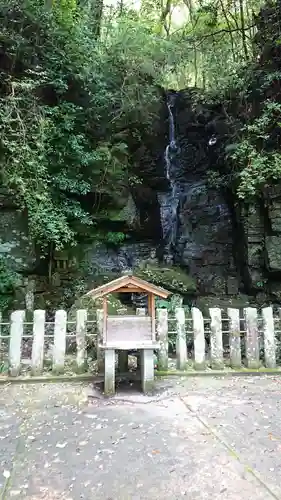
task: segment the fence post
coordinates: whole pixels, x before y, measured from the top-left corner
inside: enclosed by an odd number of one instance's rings
[[[76,335],[77,355],[76,359],[77,367],[77,372],[81,372],[85,371],[86,367],[86,330],[87,314],[87,310],[81,309],[77,310],[76,317]]]
[[[272,307],[267,307],[262,309],[263,326],[264,338],[264,343],[265,365],[268,368],[276,368],[276,343],[274,327],[274,323],[273,312]]]
[[[21,352],[23,331],[25,315],[25,311],[20,310],[12,313],[11,316],[10,337],[9,348],[9,371],[11,376],[18,376],[20,372],[21,362]]]
[[[175,309],[177,335],[176,340],[177,370],[185,370],[187,363],[187,346],[186,342],[185,319],[185,312],[183,308],[179,307]]]
[[[214,369],[224,369],[223,354],[222,329],[221,312],[221,308],[211,308],[209,309],[211,321],[210,327],[211,331],[210,339],[211,349],[211,367]]]
[[[160,347],[158,351],[158,371],[168,371],[168,313],[167,309],[157,309],[156,314],[157,312],[157,334],[158,340],[160,344]]]
[[[44,352],[44,345],[45,323],[45,310],[35,310],[33,314],[33,332],[32,353],[31,366],[32,374],[35,375],[41,374],[43,370]]]
[[[241,368],[242,364],[241,355],[241,341],[240,324],[239,309],[229,308],[228,307],[227,312],[229,320],[229,334],[230,356],[230,366],[233,368]]]
[[[3,349],[2,343],[3,339],[2,334],[2,314],[0,311],[0,363],[2,360],[3,353],[2,349]]]
[[[194,345],[194,369],[201,370],[205,369],[205,340],[204,325],[204,321],[203,316],[201,312],[198,308],[193,307],[191,310],[193,323]]]
[[[244,309],[245,320],[246,328],[246,359],[248,368],[256,369],[260,367],[259,344],[258,319],[257,313],[257,309],[249,307]]]
[[[104,367],[104,351],[100,346],[103,342],[104,319],[104,313],[103,309],[98,309],[96,313],[97,321],[97,341],[96,345],[97,357],[97,362],[98,372],[103,371]]]
[[[136,308],[136,315],[139,316],[145,316],[146,314],[146,309],[144,308]]]
[[[66,311],[62,310],[58,310],[55,314],[54,337],[53,362],[52,368],[55,373],[59,374],[64,372],[65,355],[66,347],[66,333],[67,319],[67,315]]]

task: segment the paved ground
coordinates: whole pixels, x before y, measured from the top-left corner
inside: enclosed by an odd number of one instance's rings
[[[158,383],[158,395],[150,398],[132,393],[120,393],[114,400],[93,399],[88,403],[89,385],[33,385],[0,387],[0,499],[59,500],[174,500],[185,498],[192,500],[253,500],[281,499],[281,380],[275,377],[231,378],[170,379]]]

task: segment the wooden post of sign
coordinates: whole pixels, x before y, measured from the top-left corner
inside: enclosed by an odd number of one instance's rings
[[[144,316],[146,315],[146,311],[145,308],[136,308],[136,315],[139,316]],[[136,357],[136,369],[142,368],[141,367],[141,358],[139,350]]]
[[[148,313],[151,318],[152,336],[152,341],[155,341],[156,339],[156,324],[155,305],[155,297],[153,294],[149,294],[148,297]]]
[[[104,352],[102,348],[101,350],[101,344],[103,344],[104,320],[104,311],[103,309],[99,309],[96,313],[97,321],[97,340],[96,344],[97,358],[97,364],[98,370],[99,372],[103,372],[104,368]]]
[[[107,298],[105,295],[103,298],[103,343],[105,344],[107,341],[107,319],[108,311]]]

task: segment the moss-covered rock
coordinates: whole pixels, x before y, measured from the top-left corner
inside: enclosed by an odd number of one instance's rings
[[[86,309],[88,312],[88,317],[89,321],[96,321],[96,314],[97,310],[103,308],[103,300],[99,299],[93,300],[90,296],[84,295],[77,299],[69,310],[68,315],[69,321],[71,322],[76,320],[76,313],[78,309]],[[113,294],[109,294],[107,297],[107,309],[109,315],[121,315],[132,314],[133,312],[129,307],[125,305],[119,300],[117,296]]]
[[[159,266],[155,264],[148,264],[142,268],[138,268],[134,270],[134,275],[139,277],[158,286],[160,286],[174,293],[181,294],[189,294],[194,295],[197,289],[195,280],[181,268],[172,266]]]

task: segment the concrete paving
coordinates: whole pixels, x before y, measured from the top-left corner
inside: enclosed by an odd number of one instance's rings
[[[185,498],[192,500],[216,500],[281,499],[281,415],[280,400],[281,378],[267,377],[173,379],[159,380],[154,397],[143,396],[132,391],[120,392],[114,398],[104,399],[87,384],[45,384],[0,387],[0,500],[16,498],[34,500],[174,500]]]

